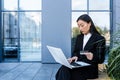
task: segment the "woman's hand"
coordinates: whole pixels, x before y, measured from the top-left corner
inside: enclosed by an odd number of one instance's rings
[[[75,57],[68,58],[69,63],[74,62],[72,61],[77,61],[78,59],[78,57],[77,56],[73,56]]]
[[[92,60],[93,58],[93,53],[89,52],[85,53],[85,54],[88,60]]]

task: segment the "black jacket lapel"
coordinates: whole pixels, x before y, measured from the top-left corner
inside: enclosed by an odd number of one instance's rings
[[[95,38],[94,40],[95,36],[93,33],[92,35],[86,44],[83,50],[89,50],[90,45],[94,42]]]

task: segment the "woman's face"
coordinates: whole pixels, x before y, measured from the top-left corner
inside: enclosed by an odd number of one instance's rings
[[[91,22],[88,23],[82,20],[79,20],[77,23],[77,24],[79,28],[81,33],[86,35],[87,34],[88,34],[90,29],[91,23]]]

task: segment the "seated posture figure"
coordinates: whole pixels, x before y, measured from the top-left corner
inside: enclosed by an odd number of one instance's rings
[[[82,67],[71,69],[64,66],[61,66],[59,70],[57,71],[56,76],[56,80],[82,80],[93,79],[98,78],[98,65],[99,63],[103,63],[105,58],[105,38],[102,36],[100,34],[96,29],[94,24],[92,20],[89,15],[85,14],[84,14],[79,17],[78,16],[77,23],[77,24],[79,28],[81,34],[78,35],[76,39],[76,43],[75,44],[73,53],[72,57],[68,59],[70,63],[74,61],[83,61],[88,63],[92,65],[88,66]],[[87,51],[83,54],[80,54],[81,51]]]

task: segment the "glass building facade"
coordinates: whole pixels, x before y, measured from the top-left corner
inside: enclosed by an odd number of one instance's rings
[[[26,0],[2,0],[2,11],[1,9],[2,17],[2,28],[3,34],[2,32],[3,46],[3,59],[8,59],[12,57],[12,59],[15,58],[19,61],[41,61],[41,23],[42,25],[41,20],[41,0],[30,0],[32,1]]]
[[[61,47],[66,53],[70,53],[71,56],[71,47],[67,47],[71,45],[71,38],[75,37],[79,32],[75,31],[77,27],[76,20],[80,15],[84,14],[88,14],[90,15],[99,31],[101,31],[101,34],[105,36],[106,39],[108,44],[110,44],[110,34],[112,27],[112,0],[103,0],[105,1],[99,0],[74,0],[58,1],[50,0],[52,1],[36,0],[1,0],[0,14],[0,18],[1,28],[0,27],[1,33],[1,47],[2,53],[0,56],[2,56],[2,61],[4,61],[9,58],[13,59],[13,58],[17,60],[18,61],[39,61],[43,60],[43,62],[52,61],[53,61],[50,56],[45,46],[49,43],[49,44]],[[62,4],[63,6],[59,5]],[[54,6],[53,4],[54,1]],[[72,27],[72,32],[71,30]],[[47,56],[48,58],[45,57]]]

